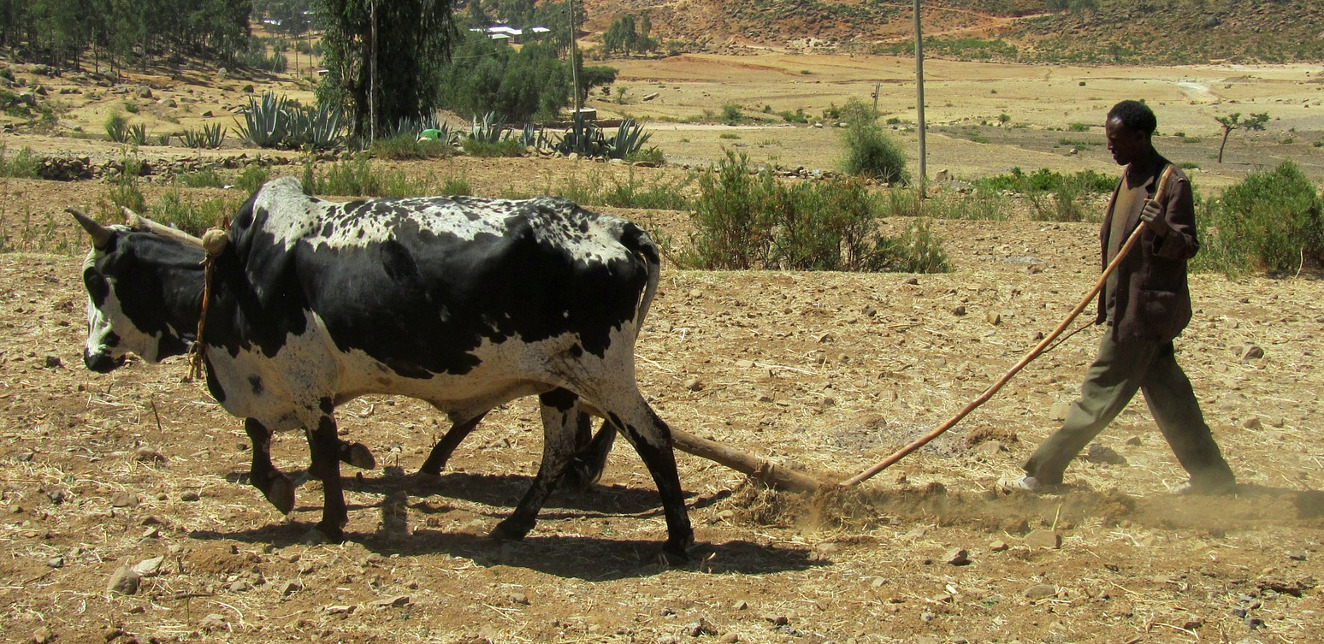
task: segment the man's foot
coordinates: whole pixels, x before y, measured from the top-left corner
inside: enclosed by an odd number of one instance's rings
[[[1198,495],[1203,496],[1221,496],[1235,494],[1237,487],[1235,479],[1191,479],[1176,486],[1171,489],[1172,494],[1182,496]]]
[[[1061,484],[1048,484],[1041,482],[1037,477],[1026,474],[1018,477],[1010,477],[999,480],[998,487],[1002,490],[1009,493],[1016,492],[1043,493],[1050,492],[1059,487]]]

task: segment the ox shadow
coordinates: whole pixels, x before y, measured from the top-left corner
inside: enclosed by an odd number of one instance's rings
[[[561,577],[597,581],[653,575],[666,569],[657,559],[665,533],[661,529],[662,510],[655,489],[617,485],[589,487],[583,490],[558,489],[550,496],[539,515],[540,524],[521,541],[499,541],[482,534],[431,527],[429,519],[457,511],[447,500],[465,502],[464,513],[489,519],[479,530],[491,529],[512,510],[531,482],[527,476],[445,473],[440,476],[404,475],[389,467],[381,477],[357,475],[342,479],[345,491],[380,496],[380,504],[349,503],[350,514],[368,512],[381,519],[376,532],[346,532],[345,539],[384,556],[418,557],[441,553],[472,560],[476,565],[521,567]],[[713,573],[764,574],[808,569],[832,563],[806,550],[737,540],[714,544],[700,543],[691,548],[688,569]],[[258,528],[230,532],[196,531],[189,537],[202,540],[230,540],[284,547],[308,543],[316,518],[320,517],[320,494],[301,485],[300,498],[305,501],[296,508],[291,521],[273,523]],[[596,520],[615,518],[632,521],[655,519],[659,529],[656,541],[577,535],[539,534],[548,521],[575,519]],[[708,507],[731,495],[723,491],[708,496],[686,495],[690,510]],[[247,475],[235,472],[226,477],[233,484],[247,484]],[[306,478],[306,472],[288,472],[296,481]]]

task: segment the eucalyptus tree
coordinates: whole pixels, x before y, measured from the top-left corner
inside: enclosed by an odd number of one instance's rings
[[[417,118],[431,114],[437,103],[436,83],[458,35],[451,2],[445,0],[319,0],[322,8],[324,64],[328,71],[318,89],[318,100],[333,102],[346,111],[354,134],[367,137],[405,118]]]

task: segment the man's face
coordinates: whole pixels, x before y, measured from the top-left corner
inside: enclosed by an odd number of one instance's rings
[[[1147,138],[1143,132],[1131,130],[1124,126],[1119,118],[1110,118],[1107,122],[1105,127],[1107,140],[1107,146],[1117,164],[1126,165],[1140,158],[1147,145]]]

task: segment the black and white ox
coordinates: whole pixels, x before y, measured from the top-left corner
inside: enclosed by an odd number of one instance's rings
[[[204,253],[199,240],[143,219],[107,227],[75,214],[94,241],[82,273],[90,298],[84,364],[103,373],[123,364],[127,351],[153,363],[203,342],[208,389],[228,412],[243,419],[254,446],[251,481],[280,512],[289,513],[294,506],[294,484],[270,463],[271,432],[302,427],[311,446],[310,474],[324,482],[324,507],[318,529],[338,542],[347,522],[338,462],[373,467],[368,449],[337,439],[335,407],[364,393],[399,394],[425,400],[447,414],[454,425],[422,468],[436,474],[451,449],[495,406],[524,395],[540,396],[545,452],[533,483],[511,515],[496,526],[493,537],[519,539],[532,529],[541,506],[590,432],[587,412],[607,420],[600,437],[618,429],[642,457],[660,493],[668,530],[664,554],[682,560],[693,538],[674,459],[670,430],[641,396],[635,380],[634,345],[659,280],[659,251],[646,233],[629,221],[589,212],[564,199],[501,200],[463,197],[410,198],[333,203],[306,196],[298,181],[289,177],[270,181],[242,205],[216,254],[203,338],[195,338],[203,309]]]

